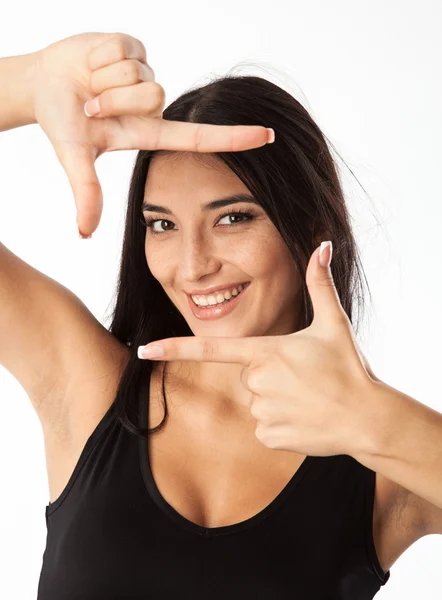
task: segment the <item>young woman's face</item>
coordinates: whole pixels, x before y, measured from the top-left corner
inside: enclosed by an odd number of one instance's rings
[[[236,194],[251,195],[247,187],[223,162],[213,155],[195,155],[189,152],[182,155],[156,156],[151,162],[146,182],[144,204],[160,206],[161,210],[143,208],[143,220],[156,219],[146,228],[145,253],[149,268],[175,306],[183,316],[194,334],[201,336],[238,337],[287,334],[297,330],[299,303],[300,276],[293,260],[280,234],[261,207],[246,200],[209,210],[204,208],[206,204]],[[212,287],[231,288],[242,282],[250,282],[249,286],[231,301],[233,309],[205,319],[193,313],[187,293]],[[228,211],[250,214],[226,215]]]

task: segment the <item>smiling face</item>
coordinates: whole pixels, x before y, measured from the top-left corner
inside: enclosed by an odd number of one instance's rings
[[[299,303],[300,276],[288,249],[278,231],[260,205],[246,201],[251,195],[247,187],[220,159],[210,154],[194,154],[189,152],[178,155],[158,155],[153,158],[146,179],[143,216],[144,220],[155,219],[146,229],[145,253],[148,266],[172,302],[182,315],[195,335],[204,336],[237,337],[286,334],[297,330]],[[208,309],[193,307],[193,301],[186,292],[211,288],[225,288],[243,282],[251,283],[237,298],[227,303],[224,308]],[[242,201],[233,203],[204,208],[208,203],[233,196],[243,195]],[[146,204],[159,206],[170,211],[154,210]]]

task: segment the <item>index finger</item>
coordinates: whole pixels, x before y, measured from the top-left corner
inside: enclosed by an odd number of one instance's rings
[[[224,363],[236,363],[249,366],[253,360],[257,358],[263,350],[267,350],[270,342],[264,336],[260,337],[233,338],[227,337],[204,337],[191,336],[185,337],[170,338],[156,341],[139,347],[138,354],[139,358],[157,359],[168,361],[178,360],[185,361],[219,362]],[[149,356],[144,354],[144,350],[159,345],[164,351],[163,356]]]
[[[268,129],[260,125],[217,125],[174,121],[170,121],[160,118],[126,115],[119,118],[123,125],[112,129],[112,150],[171,150],[207,153],[218,152],[235,152],[263,146],[274,139],[274,135]]]
[[[159,119],[157,123],[158,130],[156,144],[158,148],[199,152],[214,152],[218,151],[231,152],[240,151],[263,146],[270,141],[270,133],[267,128],[257,125],[250,126],[242,125],[218,125],[170,121]]]

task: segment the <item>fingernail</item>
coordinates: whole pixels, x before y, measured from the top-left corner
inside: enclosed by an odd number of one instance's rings
[[[86,115],[86,116],[90,117],[95,115],[99,113],[100,109],[99,99],[100,98],[96,97],[91,100],[87,101],[84,106],[84,111]]]
[[[329,267],[331,262],[332,254],[332,250],[333,250],[331,241],[323,241],[321,244],[320,248],[319,257],[319,261],[322,267]],[[327,259],[323,253],[324,249],[329,246],[330,248],[329,258]]]
[[[84,235],[78,228],[79,237],[82,239],[90,239],[92,235],[92,234],[88,236]]]
[[[273,129],[271,128],[267,128],[268,134],[268,142],[266,143],[273,143],[275,140],[275,133]]]
[[[147,347],[143,346],[139,346],[137,352],[139,358],[160,358],[164,356],[164,349],[160,346],[151,346]]]

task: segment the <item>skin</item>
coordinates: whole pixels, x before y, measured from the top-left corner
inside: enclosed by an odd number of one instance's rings
[[[288,334],[298,330],[300,275],[289,251],[277,229],[260,206],[243,202],[209,212],[202,212],[201,206],[212,200],[234,193],[250,193],[247,187],[222,161],[212,154],[187,153],[155,156],[151,163],[146,181],[144,201],[169,208],[174,215],[144,211],[144,218],[152,217],[160,219],[151,225],[159,234],[155,235],[146,227],[145,254],[148,266],[170,299],[184,317],[195,336],[240,337]],[[242,365],[194,361],[171,361],[167,366],[167,375],[179,385],[181,393],[191,390],[190,401],[194,403],[204,402],[206,410],[208,400],[214,415],[230,415],[239,410],[247,420],[251,420],[244,389],[240,381]],[[251,281],[251,286],[244,298],[231,314],[218,319],[203,321],[195,317],[189,307],[187,298],[183,291],[240,281]],[[253,220],[247,220],[242,216],[233,217],[223,216],[228,210],[248,210],[256,216]]]
[[[196,336],[156,340],[165,351],[165,358],[156,364],[167,364],[177,373],[187,368],[193,386],[186,395],[194,406],[200,406],[184,424],[185,435],[163,439],[162,455],[170,453],[170,439],[186,441],[195,430],[194,417],[211,410],[211,416],[225,423],[226,406],[231,417],[235,404],[243,405],[262,448],[290,450],[285,455],[296,458],[297,464],[289,464],[281,479],[286,482],[300,462],[295,452],[319,456],[349,454],[376,473],[373,524],[374,544],[383,570],[387,571],[407,548],[424,535],[440,532],[440,509],[435,472],[422,477],[422,464],[432,464],[430,460],[414,462],[414,457],[403,459],[409,449],[409,440],[426,438],[414,446],[434,448],[428,441],[428,433],[433,428],[435,441],[439,433],[434,411],[380,381],[374,374],[358,346],[350,325],[339,316],[339,299],[334,297],[333,286],[325,283],[317,265],[318,248],[312,256],[306,272],[306,283],[312,300],[315,317],[311,326],[296,336],[286,335],[296,332],[300,278],[282,239],[261,208],[257,220],[220,231],[216,223],[226,209],[222,209],[213,216],[201,212],[201,204],[227,193],[248,191],[239,179],[212,156],[205,164],[182,155],[175,158],[156,156],[146,183],[146,201],[168,206],[174,213],[165,229],[168,233],[146,238],[146,257],[149,267]],[[182,290],[239,280],[252,280],[250,292],[231,314],[219,320],[202,322],[193,317]],[[199,447],[211,448],[217,457],[221,448],[233,449],[234,458],[250,454],[250,448],[234,446],[232,428],[221,427],[216,438],[212,433],[214,420],[200,418],[197,430]],[[341,434],[344,414],[360,416],[346,431],[368,433],[370,452],[351,452],[351,446],[336,448],[336,441],[343,444],[350,439]],[[241,381],[240,374],[262,349],[263,357],[251,377],[253,405],[248,402],[251,395]],[[201,337],[214,339],[210,362],[205,361]],[[353,381],[362,385],[361,389],[335,394],[329,392]],[[417,430],[404,437],[397,423],[417,424]],[[213,490],[214,475],[210,467],[201,488]],[[333,415],[333,404],[336,416],[331,427],[323,426],[320,420]],[[279,339],[244,339],[265,336],[284,336]],[[275,351],[264,353],[269,342],[275,344]],[[200,515],[187,513],[191,521],[202,520]],[[297,390],[288,403],[286,390]],[[178,455],[187,455],[188,447],[183,446]],[[256,489],[251,491],[251,498],[261,497]],[[219,523],[219,516],[212,513],[212,523]],[[271,471],[276,464],[267,453]],[[323,373],[327,368],[327,374],[314,378],[314,371]],[[251,436],[238,435],[236,439],[249,440]],[[237,430],[245,430],[236,418]],[[414,419],[412,411],[419,411],[419,417]],[[221,342],[216,337],[233,338]],[[324,395],[323,381],[329,386]],[[242,519],[229,516],[230,522]],[[422,418],[428,423],[422,430]],[[425,497],[437,500],[433,505]],[[405,474],[398,482],[398,472]],[[397,430],[399,438],[390,435]],[[154,215],[166,219],[170,215]]]

